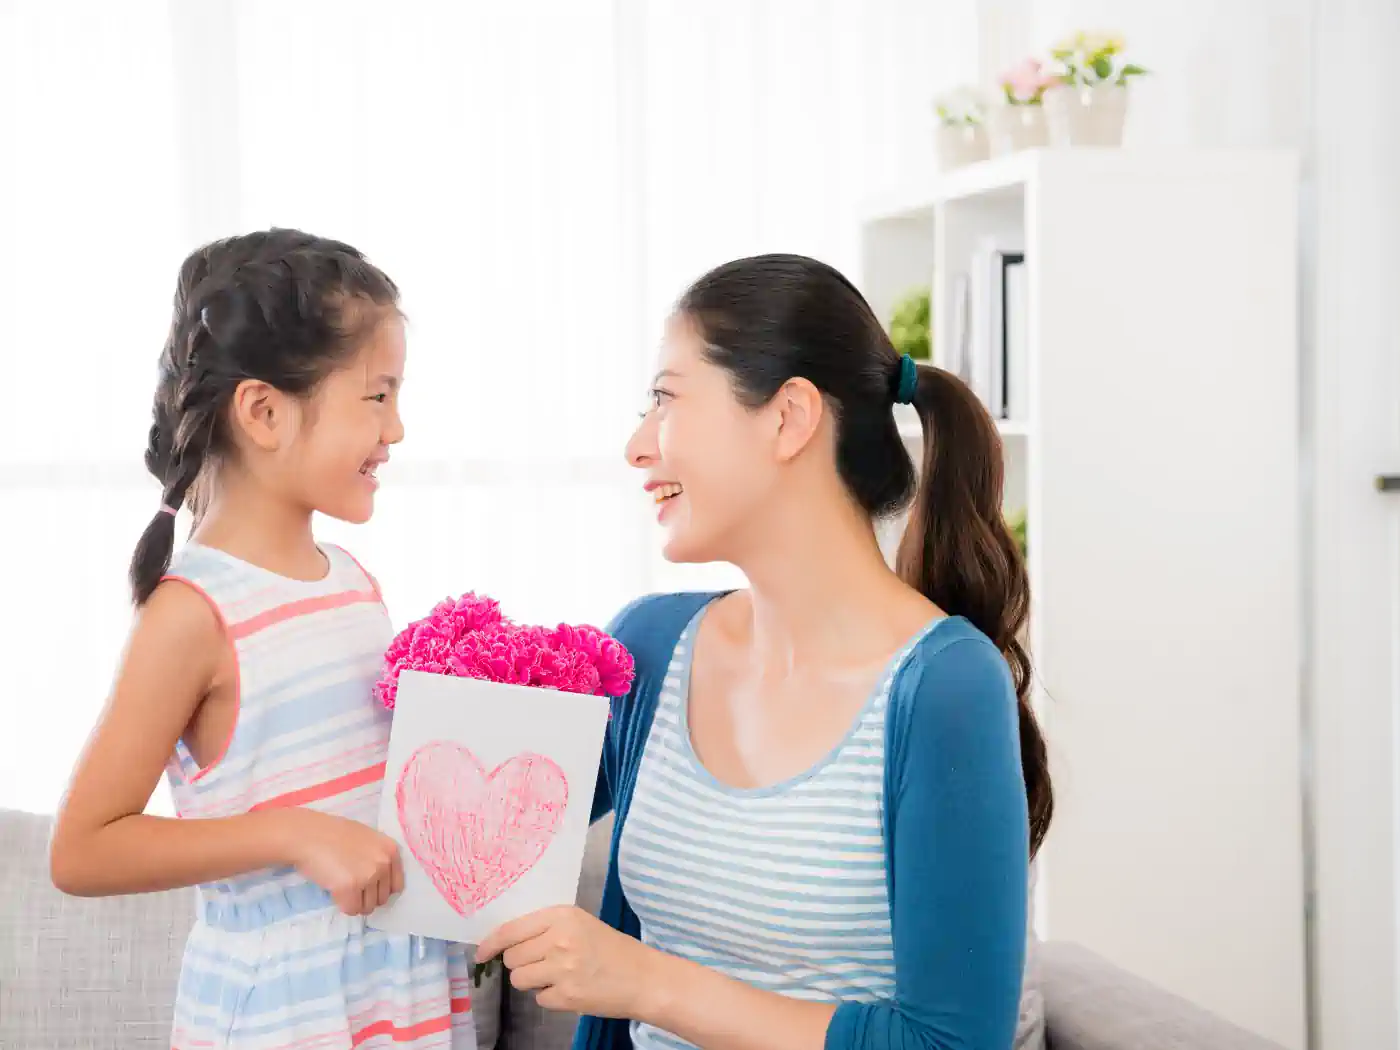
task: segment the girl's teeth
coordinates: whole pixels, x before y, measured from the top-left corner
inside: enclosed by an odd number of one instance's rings
[[[682,486],[675,484],[670,484],[661,486],[654,490],[655,503],[659,503],[678,495],[683,491]]]

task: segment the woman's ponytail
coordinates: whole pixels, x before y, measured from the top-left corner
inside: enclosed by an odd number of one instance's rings
[[[1027,793],[1032,856],[1038,850],[1050,826],[1053,798],[1045,743],[1030,703],[1031,663],[1020,636],[1029,614],[1029,584],[1020,549],[1005,523],[1002,510],[1003,467],[1001,441],[993,421],[971,390],[952,374],[936,367],[920,367],[913,402],[923,427],[922,466],[909,521],[895,562],[900,577],[948,613],[964,616],[995,643],[1009,663],[1017,696],[1022,768]]]

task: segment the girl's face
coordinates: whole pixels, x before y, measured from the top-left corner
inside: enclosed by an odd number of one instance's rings
[[[399,395],[404,375],[406,348],[403,320],[396,311],[389,311],[375,327],[355,357],[321,382],[309,407],[308,424],[291,450],[298,473],[304,482],[306,503],[317,511],[348,522],[364,523],[372,516],[378,483],[375,471],[389,459],[389,447],[401,441],[405,433],[399,412]]]
[[[404,438],[398,402],[407,354],[402,317],[389,310],[371,328],[355,355],[320,382],[311,398],[300,401],[260,383],[245,383],[235,395],[233,413],[245,436],[244,451],[262,484],[280,498],[300,508],[356,524],[368,521],[373,512],[378,468],[389,459],[389,448]]]
[[[651,394],[651,405],[625,449],[629,464],[645,472],[644,483],[666,535],[663,554],[673,562],[732,561],[743,542],[743,533],[757,522],[776,485],[782,458],[777,439],[781,421],[773,405],[751,410],[736,399],[729,373],[705,359],[701,334],[689,319],[678,315],[668,323]]]

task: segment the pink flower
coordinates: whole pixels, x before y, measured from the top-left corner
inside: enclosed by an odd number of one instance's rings
[[[1005,73],[1001,79],[1001,84],[1009,100],[1015,103],[1038,103],[1044,90],[1057,82],[1057,78],[1042,66],[1036,58],[1027,58]]]
[[[395,637],[384,654],[384,669],[374,688],[377,699],[388,709],[395,707],[399,674],[406,669],[591,695],[622,696],[630,688],[635,675],[633,658],[621,643],[593,626],[561,624],[554,628],[515,624],[502,614],[498,602],[470,592],[457,599],[447,599],[436,604],[428,616],[411,624]]]

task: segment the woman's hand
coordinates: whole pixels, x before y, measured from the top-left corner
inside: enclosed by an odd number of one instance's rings
[[[654,963],[663,956],[634,939],[615,930],[580,908],[570,906],[544,909],[505,924],[488,935],[478,947],[477,959],[482,962],[502,956],[514,988],[537,992],[537,1003],[546,1009],[617,1018],[637,1019],[650,978],[657,973]]]
[[[291,863],[301,875],[330,893],[338,909],[348,915],[367,915],[385,904],[403,888],[404,876],[398,846],[393,840],[370,827],[352,820],[310,810],[287,810]]]

